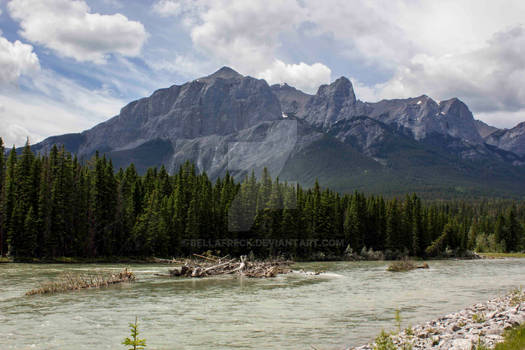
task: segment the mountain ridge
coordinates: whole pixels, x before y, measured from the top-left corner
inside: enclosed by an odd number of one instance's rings
[[[448,172],[468,192],[474,193],[493,190],[485,189],[486,183],[501,183],[497,189],[508,193],[506,186],[525,195],[525,186],[518,182],[525,173],[523,155],[513,149],[521,145],[504,148],[498,146],[504,136],[496,137],[501,129],[482,137],[477,123],[467,105],[456,98],[438,102],[425,95],[413,98],[386,100],[371,103],[358,100],[350,80],[342,76],[330,84],[321,85],[313,96],[286,84],[270,85],[264,80],[242,75],[228,67],[223,67],[214,73],[179,85],[157,90],[151,95],[126,104],[118,115],[81,133],[53,136],[33,146],[36,152],[47,152],[55,144],[61,144],[84,160],[91,157],[97,150],[115,159],[115,165],[123,167],[134,161],[142,172],[149,166],[165,165],[169,171],[174,171],[186,160],[194,161],[199,171],[205,171],[214,179],[228,171],[241,178],[252,170],[260,171],[264,167],[271,169],[272,175],[310,185],[314,178],[341,191],[361,190],[375,192],[387,189],[393,193],[410,190],[455,191],[453,182],[446,178]],[[483,170],[483,164],[495,164],[488,170]]]

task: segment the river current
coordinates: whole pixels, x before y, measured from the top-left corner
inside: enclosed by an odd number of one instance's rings
[[[295,273],[268,279],[252,279],[229,276],[201,279],[156,277],[154,273],[167,273],[168,265],[120,265],[116,264],[86,265],[0,264],[0,349],[125,349],[121,342],[129,333],[128,324],[138,317],[140,336],[145,338],[149,349],[312,349],[341,349],[347,346],[364,344],[372,340],[382,329],[393,329],[395,309],[400,309],[404,327],[427,321],[506,292],[525,283],[525,259],[504,259],[500,260],[463,260],[429,261],[430,269],[398,273],[386,272],[387,262],[325,262],[296,264],[293,269],[322,270],[327,272],[317,276]],[[137,282],[100,289],[92,289],[48,295],[24,296],[25,292],[66,271],[80,272],[117,271],[129,266],[137,275]]]

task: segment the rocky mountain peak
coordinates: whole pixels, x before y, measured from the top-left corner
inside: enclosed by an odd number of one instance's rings
[[[451,99],[442,101],[439,103],[440,111],[444,114],[451,114],[457,116],[462,119],[473,119],[472,113],[464,102],[457,98],[453,98]]]
[[[332,83],[328,85],[321,85],[318,90],[316,96],[323,97],[327,97],[331,99],[333,103],[338,104],[348,103],[353,104],[356,102],[356,97],[354,91],[353,86],[350,80],[345,77],[340,77]]]
[[[239,79],[243,78],[243,75],[242,75],[231,68],[226,66],[224,66],[218,70],[214,73],[206,77],[198,79],[199,81],[202,80],[208,80],[220,78],[223,79]]]
[[[328,85],[321,85],[316,94],[310,98],[305,108],[305,113],[304,118],[314,126],[326,128],[332,125],[339,120],[346,119],[355,114],[355,109],[357,102],[352,83],[346,77],[342,77]]]

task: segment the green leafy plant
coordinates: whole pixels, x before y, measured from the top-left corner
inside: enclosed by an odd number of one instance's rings
[[[382,330],[380,334],[376,337],[375,341],[374,350],[396,350],[396,347],[391,337],[388,333],[383,330]]]
[[[131,338],[127,337],[126,337],[122,343],[123,345],[128,346],[132,346],[128,349],[130,350],[142,350],[146,348],[146,340],[144,339],[140,339],[139,336],[138,325],[138,321],[137,316],[135,322],[136,323],[131,323],[129,324],[131,336]]]
[[[414,331],[411,326],[408,326],[405,330],[405,334],[408,336],[414,336]]]
[[[438,345],[440,341],[438,337],[434,337],[432,340],[432,346],[434,346]]]
[[[399,332],[401,332],[401,326],[402,318],[401,320],[400,310],[398,309],[396,310],[395,311],[395,318],[397,330]]]
[[[477,313],[472,315],[472,320],[477,323],[482,323],[486,321],[484,313]]]

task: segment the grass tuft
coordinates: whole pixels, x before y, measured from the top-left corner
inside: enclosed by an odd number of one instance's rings
[[[525,324],[522,325],[504,332],[504,342],[496,345],[495,350],[521,350],[525,349]]]

